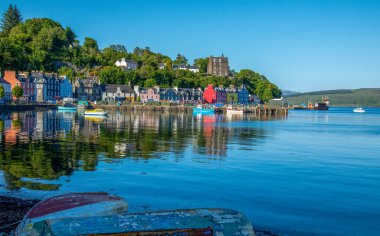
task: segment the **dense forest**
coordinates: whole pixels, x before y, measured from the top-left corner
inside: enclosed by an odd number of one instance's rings
[[[45,18],[38,18],[28,19],[24,21],[20,12],[16,5],[10,5],[1,18],[0,47],[0,71],[8,70],[25,71],[39,70],[49,72],[57,72],[62,75],[67,75],[71,78],[81,78],[91,75],[99,76],[101,83],[120,84],[129,84],[150,87],[156,85],[163,87],[177,86],[182,87],[205,87],[209,84],[228,86],[232,85],[239,86],[245,84],[250,92],[256,94],[264,101],[277,97],[281,97],[282,91],[264,76],[249,69],[245,69],[238,72],[232,71],[228,78],[206,75],[208,57],[195,59],[194,64],[200,68],[200,73],[195,73],[184,70],[172,70],[172,64],[189,64],[187,58],[179,53],[173,61],[169,56],[154,52],[148,47],[141,48],[137,47],[129,52],[124,45],[111,45],[101,50],[95,39],[86,37],[83,43],[79,42],[75,33],[69,27],[65,27],[51,19]],[[113,64],[122,58],[132,59],[138,62],[138,70],[124,71]],[[166,63],[165,69],[158,69],[160,63]]]

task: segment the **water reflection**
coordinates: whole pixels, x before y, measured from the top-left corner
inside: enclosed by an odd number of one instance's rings
[[[90,171],[95,171],[100,159],[110,160],[112,158],[131,158],[137,160],[148,160],[152,158],[160,158],[166,154],[171,153],[178,159],[188,148],[202,158],[215,158],[221,161],[227,158],[228,144],[231,140],[242,145],[251,146],[258,140],[265,138],[265,130],[251,127],[246,125],[256,121],[256,117],[244,115],[235,115],[231,116],[215,115],[194,116],[186,113],[173,114],[165,113],[132,113],[115,113],[104,119],[100,118],[85,118],[75,112],[37,111],[38,112],[27,111],[2,114],[0,121],[0,168],[4,173],[6,187],[11,190],[22,188],[37,190],[55,190],[59,189],[59,184],[45,183],[39,180],[53,180],[65,175],[69,177],[75,170]],[[244,126],[235,126],[242,121],[247,121]]]

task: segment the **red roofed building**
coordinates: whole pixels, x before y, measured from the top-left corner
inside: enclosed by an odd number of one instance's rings
[[[215,103],[217,99],[216,95],[216,91],[214,89],[212,84],[209,84],[205,90],[204,93],[204,100],[208,103]]]

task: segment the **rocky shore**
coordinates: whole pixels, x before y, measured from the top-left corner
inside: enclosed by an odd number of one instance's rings
[[[9,233],[16,228],[18,222],[20,221],[30,208],[38,202],[38,200],[27,200],[10,197],[0,196],[0,235],[5,234],[5,235]]]

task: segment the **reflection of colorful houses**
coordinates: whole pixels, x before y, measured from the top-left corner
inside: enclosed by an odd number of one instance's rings
[[[205,102],[206,102],[211,104],[216,102],[217,100],[216,91],[214,89],[212,84],[209,84],[205,89],[203,95]]]
[[[214,126],[217,121],[217,116],[215,115],[204,115],[206,116],[202,116],[203,124],[203,132],[205,141],[205,145],[207,152],[207,154],[212,155],[220,156],[224,156],[226,155],[227,145],[227,136],[225,132],[227,131],[227,130],[220,126]]]
[[[9,117],[8,122],[4,121],[10,125],[3,125],[8,127],[4,127],[4,143],[8,146],[15,145],[17,142],[17,137],[21,130],[21,125],[19,117],[17,113],[16,112],[13,116]]]

